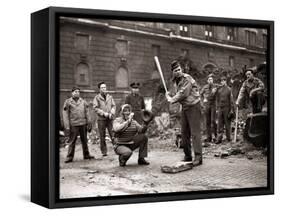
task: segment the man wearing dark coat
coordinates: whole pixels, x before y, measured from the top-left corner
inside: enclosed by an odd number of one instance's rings
[[[218,136],[216,141],[216,145],[222,142],[223,134],[223,130],[225,126],[227,141],[231,141],[231,120],[230,116],[234,111],[234,105],[233,96],[231,90],[232,89],[228,86],[226,80],[228,79],[224,76],[222,76],[221,79],[221,85],[218,89],[217,92],[216,97],[218,112]]]
[[[143,122],[141,115],[141,111],[145,109],[145,105],[143,96],[141,96],[139,90],[140,84],[136,82],[134,82],[130,84],[131,89],[131,93],[125,98],[125,104],[127,104],[131,105],[132,109],[132,111],[134,114],[134,120],[135,120],[140,124],[144,123]]]
[[[206,120],[206,126],[207,136],[206,141],[208,142],[212,142],[213,140],[212,135],[213,133],[216,140],[217,134],[216,115],[216,97],[215,97],[217,89],[217,85],[213,83],[213,74],[210,74],[207,79],[207,81],[208,83],[202,88],[200,93],[202,99],[205,112],[204,112]]]

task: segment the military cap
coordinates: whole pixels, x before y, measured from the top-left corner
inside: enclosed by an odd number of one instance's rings
[[[171,71],[172,71],[176,68],[182,65],[180,63],[178,60],[175,60],[171,62]]]
[[[139,88],[140,87],[140,83],[136,82],[134,82],[130,84],[130,87],[133,88]]]
[[[245,70],[245,74],[249,71],[253,74],[254,74],[254,70],[250,68],[248,68]]]
[[[75,85],[72,89],[72,92],[76,90],[79,90],[80,92],[80,88],[76,86]]]

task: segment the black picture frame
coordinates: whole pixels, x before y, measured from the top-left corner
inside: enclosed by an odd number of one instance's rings
[[[274,194],[274,22],[272,21],[207,17],[179,15],[147,13],[83,9],[55,7],[50,7],[36,12],[31,15],[31,139],[31,201],[48,208],[57,208],[87,206],[139,203],[199,199],[229,197],[263,195]],[[59,171],[59,147],[57,142],[59,123],[56,119],[60,119],[58,109],[59,99],[58,95],[59,87],[59,48],[59,42],[58,37],[59,31],[58,18],[61,16],[114,19],[127,20],[172,22],[198,24],[223,25],[259,28],[263,28],[268,29],[267,54],[268,88],[269,111],[268,134],[268,163],[267,187],[260,188],[217,190],[152,194],[104,197],[59,199],[59,183],[58,179]]]

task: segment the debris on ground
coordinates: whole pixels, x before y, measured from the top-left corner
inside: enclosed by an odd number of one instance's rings
[[[86,174],[95,174],[100,172],[97,170],[90,170],[86,172],[88,173]]]

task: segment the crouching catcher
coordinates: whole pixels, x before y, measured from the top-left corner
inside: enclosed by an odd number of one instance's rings
[[[124,104],[121,108],[121,116],[115,119],[113,123],[113,130],[115,133],[115,144],[114,149],[116,154],[119,155],[119,166],[125,166],[128,160],[132,154],[135,149],[139,148],[138,163],[140,165],[149,165],[149,162],[144,159],[147,157],[148,146],[147,148],[148,138],[144,133],[146,132],[148,122],[146,122],[141,126],[137,121],[133,119],[134,113],[132,113],[132,107],[128,104]]]

